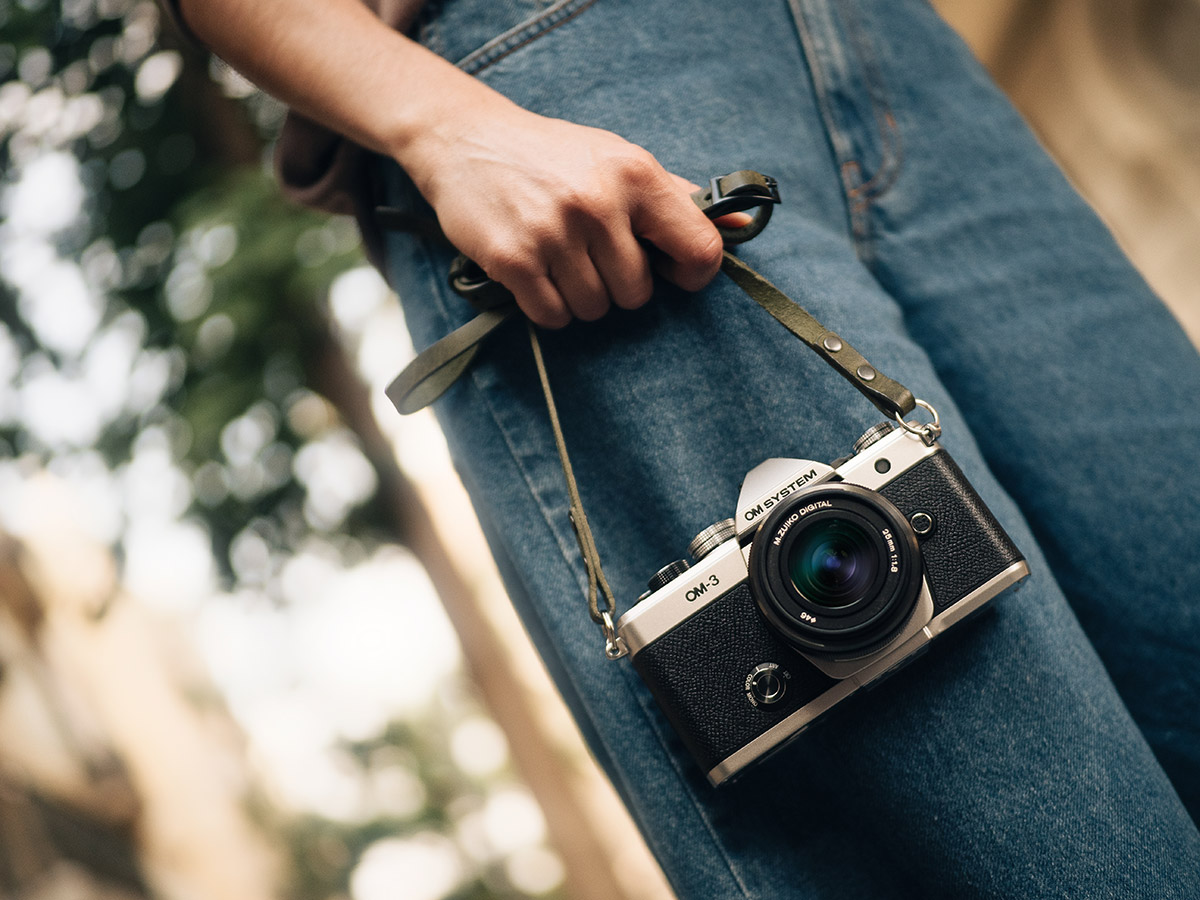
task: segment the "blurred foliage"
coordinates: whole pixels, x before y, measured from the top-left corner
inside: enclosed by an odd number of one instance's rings
[[[123,408],[107,418],[94,442],[111,469],[128,460],[139,435],[154,427],[167,435],[178,464],[194,477],[192,512],[212,536],[217,561],[226,576],[266,584],[265,572],[239,571],[229,552],[246,528],[269,548],[274,560],[300,546],[313,532],[338,532],[368,542],[391,525],[384,509],[363,490],[343,516],[314,515],[291,464],[304,446],[336,432],[345,439],[335,412],[319,415],[329,376],[319,365],[332,340],[323,302],[333,277],[362,261],[354,224],[298,208],[281,197],[266,163],[269,145],[282,121],[283,110],[217,61],[160,26],[160,12],[151,0],[67,0],[60,5],[39,0],[0,0],[0,158],[12,183],[29,163],[53,151],[74,155],[85,194],[81,215],[52,236],[61,258],[77,260],[88,283],[105,291],[99,331],[119,320],[141,334],[140,362],[166,370],[161,391],[141,407]],[[80,377],[83,362],[42,339],[35,323],[27,322],[14,287],[0,279],[0,317],[27,364],[15,379],[17,389],[49,360],[65,377]],[[18,418],[7,420],[0,435],[15,451],[44,461],[79,448],[46,441]]]
[[[381,542],[404,537],[396,497],[384,498],[398,478],[352,401],[360,398],[328,313],[329,286],[339,274],[363,264],[355,223],[299,209],[282,198],[267,162],[284,110],[219,62],[170,31],[153,0],[0,0],[0,158],[6,219],[0,225],[0,383],[0,453],[34,469],[99,471],[114,485],[147,447],[165,450],[182,498],[174,515],[203,526],[226,587],[278,595],[279,569],[291,554],[315,542],[338,553],[349,566]],[[463,773],[448,750],[455,716],[437,704],[422,721],[396,724],[373,739],[341,748],[361,781],[371,785],[382,767],[419,783],[420,800],[411,810],[383,810],[343,822],[313,814],[286,821],[265,807],[260,822],[285,838],[293,864],[290,895],[302,900],[345,897],[361,855],[383,838],[437,834],[452,842],[457,821],[511,781],[504,763],[486,779]],[[456,898],[523,897],[505,877],[503,853],[469,862]],[[132,512],[118,509],[107,537],[118,554]]]
[[[390,793],[384,783],[389,773],[414,774],[422,787],[422,797],[408,810],[382,810],[364,820],[345,825],[314,816],[299,817],[287,826],[294,900],[319,900],[350,895],[351,885],[346,860],[359,858],[375,841],[432,834],[451,834],[472,814],[479,815],[497,786],[503,788],[512,776],[506,768],[475,777],[465,776],[455,763],[449,736],[462,712],[441,705],[417,720],[393,722],[384,732],[370,740],[346,743],[342,749],[360,777],[381,796]],[[529,895],[514,886],[505,870],[506,854],[477,846],[479,856],[470,875],[444,900],[519,900]],[[540,895],[546,900],[563,900],[561,887]]]

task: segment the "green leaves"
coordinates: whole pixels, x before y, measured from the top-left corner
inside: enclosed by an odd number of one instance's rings
[[[56,397],[38,421],[13,417],[2,423],[12,447],[45,463],[95,445],[114,470],[128,459],[139,436],[149,428],[187,437],[171,442],[176,465],[190,477],[198,475],[191,512],[210,532],[221,570],[234,580],[228,552],[249,522],[281,554],[298,545],[315,526],[304,513],[309,491],[290,465],[305,447],[333,436],[354,447],[334,413],[319,432],[298,433],[288,424],[291,407],[328,389],[323,359],[336,349],[323,309],[331,279],[361,259],[354,223],[302,210],[283,199],[264,163],[281,109],[194,48],[161,34],[159,8],[145,0],[73,0],[62,7],[26,1],[0,3],[5,39],[0,48],[0,157],[6,161],[4,252],[0,256],[0,315],[14,368],[14,409],[28,408],[39,398]],[[254,459],[230,460],[224,437],[263,415],[276,423]],[[348,528],[365,539],[386,524],[373,515],[327,516],[317,525]],[[125,352],[114,366],[96,349],[119,343]],[[51,421],[78,421],[75,430],[45,427]],[[352,505],[361,507],[371,491],[357,490]],[[50,291],[52,276],[70,288]],[[96,392],[119,397],[102,404]]]

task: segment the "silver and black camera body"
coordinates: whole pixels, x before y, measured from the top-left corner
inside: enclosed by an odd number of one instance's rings
[[[695,564],[680,559],[657,572],[639,603],[619,620],[617,630],[637,670],[711,782],[717,785],[783,744],[843,700],[915,658],[934,640],[1029,574],[1025,560],[944,449],[908,429],[882,422],[858,439],[854,455],[830,465],[799,459],[770,459],[752,470],[744,481],[734,517],[701,531],[688,547]]]

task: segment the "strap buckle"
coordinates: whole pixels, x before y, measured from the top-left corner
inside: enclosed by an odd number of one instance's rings
[[[781,202],[777,181],[773,177],[751,170],[739,170],[728,174],[710,179],[709,187],[693,193],[692,198],[705,215],[714,220],[731,213],[754,210],[750,222],[743,226],[733,228],[717,226],[727,247],[743,243],[752,239],[764,230],[770,220],[774,207]]]
[[[480,265],[464,255],[460,254],[452,261],[448,274],[448,280],[451,287],[456,293],[470,302],[474,308],[481,312],[496,309],[515,302],[512,293],[500,283],[489,278]]]
[[[710,218],[717,218],[730,213],[744,211],[754,208],[770,207],[779,204],[781,200],[776,179],[770,176],[750,170],[739,170],[728,174],[711,178],[707,191],[693,193],[693,198],[702,211]]]
[[[930,423],[916,424],[904,420],[903,416],[898,412],[894,414],[894,420],[906,431],[919,437],[928,446],[932,446],[942,433],[940,418],[936,409],[924,400],[915,399],[915,405],[920,407],[929,413],[933,419]]]

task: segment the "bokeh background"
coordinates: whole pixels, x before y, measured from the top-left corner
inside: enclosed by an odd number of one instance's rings
[[[511,613],[431,416],[396,417],[381,389],[412,355],[397,303],[363,259],[353,222],[297,209],[281,199],[270,173],[270,148],[284,111],[229,68],[178,38],[150,0],[0,0],[0,725],[0,896],[24,900],[350,900],[538,897],[667,900],[670,891],[586,752]],[[998,79],[1193,336],[1200,340],[1200,10],[1198,0],[942,0],[937,4]]]

